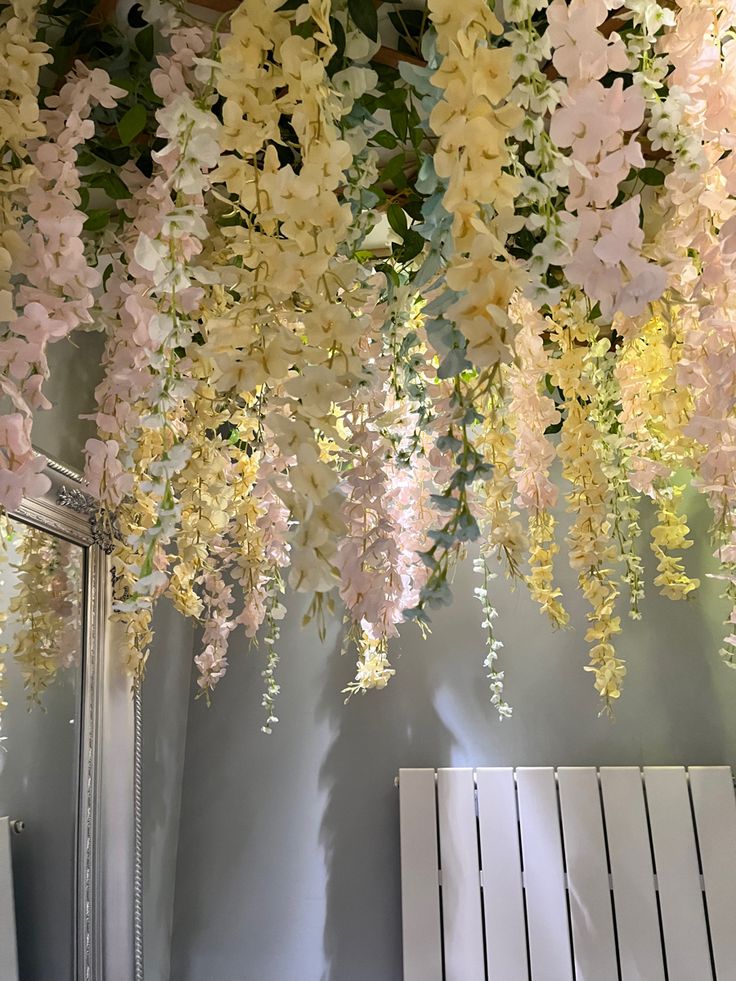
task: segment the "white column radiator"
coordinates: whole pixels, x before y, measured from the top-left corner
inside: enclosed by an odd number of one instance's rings
[[[404,981],[736,981],[736,800],[730,767],[664,767],[417,769],[399,771]]]

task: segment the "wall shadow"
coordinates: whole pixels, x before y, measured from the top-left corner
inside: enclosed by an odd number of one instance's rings
[[[454,737],[434,707],[429,661],[397,674],[384,691],[353,697],[346,706],[340,693],[354,675],[354,661],[350,653],[340,659],[338,645],[328,670],[316,715],[318,721],[329,725],[333,737],[319,774],[320,788],[326,795],[319,835],[326,867],[326,895],[323,981],[402,981],[399,843],[399,797],[394,781],[400,767],[434,767],[450,764]],[[376,698],[383,700],[380,715],[374,710]]]
[[[192,661],[193,631],[191,625],[180,616],[166,600],[158,606],[154,618],[154,641],[142,688],[143,752],[144,941],[146,978],[150,981],[169,981],[176,868],[188,709],[191,697],[190,678]]]

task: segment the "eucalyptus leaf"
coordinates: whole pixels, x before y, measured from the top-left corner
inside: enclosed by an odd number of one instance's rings
[[[435,320],[428,320],[425,325],[428,338],[434,350],[443,358],[452,348],[454,341],[454,332],[453,325],[448,322],[441,319]]]
[[[443,494],[431,494],[430,499],[435,508],[444,512],[454,512],[457,508],[457,501],[454,497]]]
[[[457,376],[465,369],[471,367],[470,362],[466,359],[464,349],[458,347],[451,350],[444,359],[440,365],[437,372],[439,378],[445,379]]]

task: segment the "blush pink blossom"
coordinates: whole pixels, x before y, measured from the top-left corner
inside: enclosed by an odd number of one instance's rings
[[[613,32],[607,39],[597,28],[607,19],[610,5],[603,0],[553,0],[547,10],[547,40],[554,46],[553,63],[559,74],[569,79],[589,80],[602,78],[608,71],[623,71],[627,66],[628,60],[625,47],[619,35]]]

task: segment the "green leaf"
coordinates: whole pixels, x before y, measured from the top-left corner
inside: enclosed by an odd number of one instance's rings
[[[390,159],[380,174],[380,182],[386,182],[391,181],[396,187],[406,186],[406,181],[404,173],[406,162],[405,153],[400,153]]]
[[[131,76],[123,77],[119,74],[116,74],[116,76],[111,78],[112,83],[125,89],[129,93],[133,92],[139,84],[139,81]]]
[[[376,266],[376,271],[381,272],[384,274],[389,282],[397,288],[400,284],[400,279],[395,269],[390,265],[386,263],[383,263]]]
[[[663,185],[665,178],[665,174],[661,171],[654,167],[646,167],[638,170],[638,176],[645,185],[652,186],[659,186]]]
[[[402,142],[406,140],[408,131],[408,114],[405,105],[398,109],[392,109],[390,112],[391,125],[398,140]]]
[[[116,174],[109,172],[99,172],[85,177],[85,182],[88,186],[100,188],[113,200],[127,199],[131,197],[131,193],[125,184]]]
[[[421,253],[425,245],[425,241],[421,235],[409,228],[404,237],[403,247],[401,251],[401,261],[408,262]]]
[[[116,168],[122,167],[130,157],[130,152],[129,148],[124,146],[118,147],[108,147],[98,140],[88,145],[94,156]]]
[[[114,268],[112,262],[109,262],[105,269],[103,273],[102,280],[102,288],[104,292],[108,281],[113,272]]]
[[[407,90],[404,88],[393,88],[379,97],[375,103],[375,107],[391,110],[405,108],[407,100]]]
[[[342,23],[336,18],[331,16],[330,23],[332,34],[332,40],[336,50],[333,56],[327,66],[327,73],[331,78],[342,66],[345,52],[346,38]]]
[[[376,143],[382,147],[392,149],[397,146],[397,140],[393,133],[384,129],[375,134],[372,139]]]
[[[422,207],[423,203],[421,198],[417,197],[412,197],[407,199],[403,203],[403,207],[405,211],[410,217],[416,221],[421,221],[423,216],[422,213]]]
[[[144,105],[138,103],[130,108],[122,117],[119,121],[117,127],[121,142],[125,145],[131,144],[136,137],[144,130],[147,122],[147,111]]]
[[[403,239],[407,231],[407,222],[406,215],[402,208],[397,203],[392,203],[387,210],[387,217],[389,224],[394,231]]]
[[[110,215],[108,209],[92,209],[89,213],[84,225],[84,230],[88,232],[94,232],[99,231],[106,227],[109,221]],[[112,265],[108,268],[112,269]]]
[[[372,0],[348,0],[348,9],[349,15],[358,29],[373,41],[378,41],[378,24],[377,11]]]
[[[423,9],[403,9],[399,12],[390,12],[388,15],[391,22],[399,35],[410,36],[417,39],[426,23],[426,18]],[[458,0],[459,4],[463,0]]]
[[[149,25],[138,32],[135,38],[135,45],[137,49],[146,61],[152,61],[154,52],[154,36],[153,25]]]

